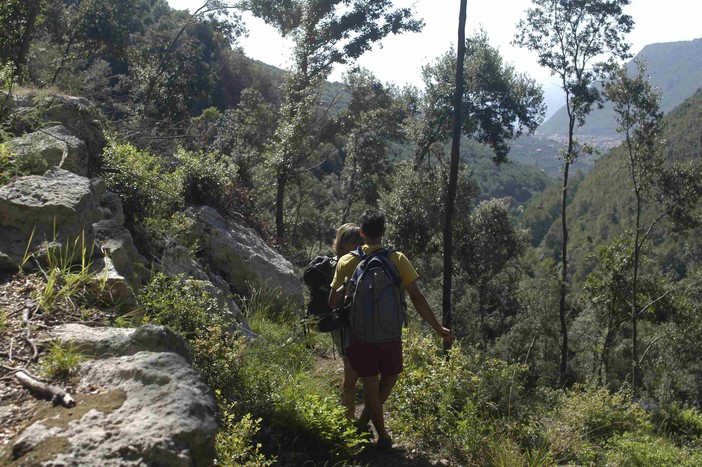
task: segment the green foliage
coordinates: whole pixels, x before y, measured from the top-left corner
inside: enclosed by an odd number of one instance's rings
[[[46,314],[50,314],[59,309],[75,311],[80,305],[91,306],[102,302],[101,294],[106,285],[105,278],[95,277],[91,269],[93,245],[86,245],[84,234],[72,242],[67,238],[65,246],[55,241],[45,244],[44,249],[33,253],[26,252],[23,265],[33,257],[37,259],[36,263],[46,282],[43,288],[35,292],[35,298],[40,309]],[[31,237],[28,243],[32,242]]]
[[[632,401],[630,394],[623,391],[611,393],[606,388],[588,389],[577,386],[572,390],[565,392],[561,401],[550,415],[543,420],[543,435],[560,461],[583,463],[597,462],[605,450],[607,442],[613,437],[627,433],[646,433],[652,430],[651,418],[642,408]]]
[[[221,428],[217,435],[215,443],[216,454],[216,465],[230,466],[263,467],[274,465],[276,458],[267,459],[261,451],[262,445],[255,441],[255,436],[259,432],[262,419],[254,419],[249,412],[240,417],[236,402],[228,402],[217,392],[221,413]]]
[[[0,186],[7,184],[11,180],[14,175],[14,171],[12,154],[4,143],[0,143]]]
[[[14,66],[11,62],[7,62],[0,65],[0,91],[5,92],[9,92],[12,87],[13,83]]]
[[[175,175],[176,179],[182,180],[182,198],[187,205],[207,205],[213,207],[223,213],[229,213],[236,207],[235,186],[237,178],[236,168],[216,153],[191,153],[181,149],[175,155],[178,165]]]
[[[608,444],[606,454],[603,461],[606,465],[613,465],[631,467],[664,466],[672,466],[693,467],[702,464],[702,453],[698,450],[677,446],[666,438],[661,438],[647,434],[625,433],[613,437]]]
[[[477,354],[472,354],[455,343],[447,355],[443,357],[435,339],[410,332],[404,342],[405,364],[404,370],[389,400],[392,429],[415,440],[420,446],[442,454],[449,454],[465,461],[480,459],[485,453],[485,441],[506,426],[509,419],[519,413],[524,381],[524,368],[497,360],[489,359]]]
[[[159,157],[128,144],[121,144],[114,141],[110,141],[104,151],[105,167],[107,171],[105,175],[105,180],[109,189],[119,194],[126,214],[132,221],[149,216],[165,218],[177,210],[183,207],[184,201],[179,195],[183,183],[177,174],[173,174],[168,169],[166,164]]]
[[[221,390],[225,396],[230,397],[239,388],[238,365],[238,358],[244,346],[240,339],[231,333],[230,323],[225,319],[226,313],[223,308],[211,294],[204,283],[192,280],[184,280],[182,276],[169,276],[159,273],[153,276],[151,281],[140,290],[138,297],[143,309],[143,321],[166,325],[183,336],[191,347],[193,362],[211,387]]]
[[[462,135],[488,145],[494,152],[495,162],[505,162],[509,149],[510,140],[520,136],[523,131],[533,132],[542,121],[545,110],[542,91],[532,79],[517,73],[511,65],[505,64],[498,50],[490,45],[485,31],[466,40],[466,56],[463,75],[465,83],[461,109]],[[449,51],[437,59],[435,64],[423,68],[423,78],[427,96],[423,103],[423,126],[417,139],[417,155],[423,158],[434,152],[444,152],[436,146],[442,145],[450,138],[452,127],[453,96],[455,85],[456,58],[454,51]]]
[[[54,341],[50,346],[46,355],[42,359],[42,364],[45,374],[51,379],[65,379],[72,375],[77,368],[78,364],[86,358],[77,351],[73,342],[65,344],[59,341]]]
[[[702,447],[702,411],[692,408],[684,408],[676,403],[671,406],[659,408],[653,412],[653,421],[660,434],[667,436],[681,444],[688,445],[695,447]]]

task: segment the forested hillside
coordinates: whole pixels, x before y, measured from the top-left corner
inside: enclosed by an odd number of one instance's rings
[[[107,139],[93,146],[86,174],[121,201],[121,219],[147,265],[132,291],[139,306],[124,316],[77,288],[64,292],[75,276],[71,264],[54,274],[24,258],[25,269],[4,271],[0,280],[29,302],[30,289],[43,296],[69,295],[65,306],[42,309],[48,322],[77,320],[94,326],[96,309],[110,326],[167,325],[183,336],[192,354],[192,363],[217,398],[221,422],[214,444],[219,465],[702,465],[701,261],[702,93],[658,97],[635,67],[615,75],[606,91],[626,132],[617,137],[624,143],[594,162],[588,148],[549,139],[548,150],[528,139],[544,119],[543,92],[535,81],[514,69],[483,32],[467,38],[460,126],[461,141],[455,205],[448,209],[456,57],[454,50],[440,51],[424,70],[424,89],[402,88],[382,82],[369,69],[351,68],[340,83],[327,82],[334,64],[350,63],[389,35],[422,31],[422,21],[390,1],[244,1],[235,5],[211,0],[193,13],[172,10],[164,0],[10,0],[0,5],[0,188],[40,175],[56,163],[41,159],[40,151],[19,151],[22,136],[50,133],[56,103],[77,101],[87,119],[75,124],[100,125]],[[219,277],[238,275],[232,260],[202,239],[233,223],[297,268],[299,275],[312,256],[330,252],[337,226],[354,221],[370,206],[387,213],[386,243],[406,254],[419,273],[420,287],[439,320],[451,323],[454,345],[444,350],[410,307],[403,337],[405,368],[387,402],[387,423],[396,445],[385,455],[345,417],[338,397],[342,365],[327,334],[318,332],[293,294],[259,281],[221,282],[207,288],[195,263],[218,260],[209,272]],[[294,40],[290,69],[282,71],[248,58],[236,43],[243,31],[240,12],[248,11]],[[21,313],[0,307],[0,351],[4,371],[11,372],[15,340],[25,342],[7,323],[21,323]],[[653,70],[674,54],[658,45],[646,48],[652,77],[669,79]],[[251,327],[255,340],[231,327],[232,306]],[[444,256],[449,247],[453,262],[445,270],[453,286],[444,294]],[[543,159],[548,171],[522,165],[514,160]],[[627,24],[627,16],[607,10],[614,25]],[[168,262],[178,265],[179,275],[161,272]],[[594,166],[588,174],[564,157]],[[586,9],[577,18],[602,23]],[[685,99],[663,117],[670,99]],[[568,228],[565,236],[560,218],[567,207]],[[564,186],[555,181],[565,170],[571,172]],[[264,261],[263,255],[245,251],[250,261]],[[577,89],[591,97],[591,82]],[[565,268],[561,262],[564,249],[571,255]],[[446,218],[452,221],[449,237],[443,229]],[[222,295],[237,305],[224,307]]]
[[[678,106],[702,87],[702,38],[689,41],[651,44],[644,47],[628,65],[630,71],[634,70],[634,60],[645,60],[647,64],[647,69],[651,82],[662,91],[661,108],[666,113]],[[588,117],[586,124],[578,130],[578,134],[592,138],[602,138],[608,140],[618,138],[616,127],[611,105],[607,105],[602,109],[596,109]],[[565,106],[560,109],[539,128],[539,133],[546,135],[564,135],[566,126]]]

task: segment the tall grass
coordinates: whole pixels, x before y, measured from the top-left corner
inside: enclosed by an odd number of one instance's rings
[[[106,276],[99,276],[97,280],[91,269],[94,245],[87,245],[84,232],[72,241],[67,239],[64,246],[53,241],[48,245],[39,260],[37,252],[29,253],[29,247],[33,239],[34,231],[30,237],[21,268],[30,260],[34,260],[45,281],[45,286],[34,295],[40,310],[47,314],[51,314],[55,309],[60,308],[75,310],[81,305],[92,305],[99,301],[99,297],[106,285]]]

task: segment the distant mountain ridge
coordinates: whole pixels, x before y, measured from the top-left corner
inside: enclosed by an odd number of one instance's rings
[[[689,41],[650,44],[644,47],[635,57],[647,61],[647,72],[653,85],[662,91],[661,110],[667,113],[693,95],[698,89],[702,88],[702,37]],[[587,117],[586,124],[577,130],[577,135],[605,139],[619,139],[611,105],[607,105],[602,109],[596,109]],[[565,105],[548,120],[538,128],[537,133],[546,136],[565,136],[567,128],[567,117]],[[633,59],[628,65],[630,70],[634,69]]]

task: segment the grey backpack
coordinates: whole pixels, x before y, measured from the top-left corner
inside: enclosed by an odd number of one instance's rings
[[[400,339],[405,318],[405,306],[401,287],[401,280],[396,267],[390,260],[389,256],[392,251],[387,249],[380,249],[368,255],[360,248],[351,253],[360,258],[360,262],[355,269],[349,284],[349,291],[351,302],[348,317],[352,338],[363,343],[376,343]]]

